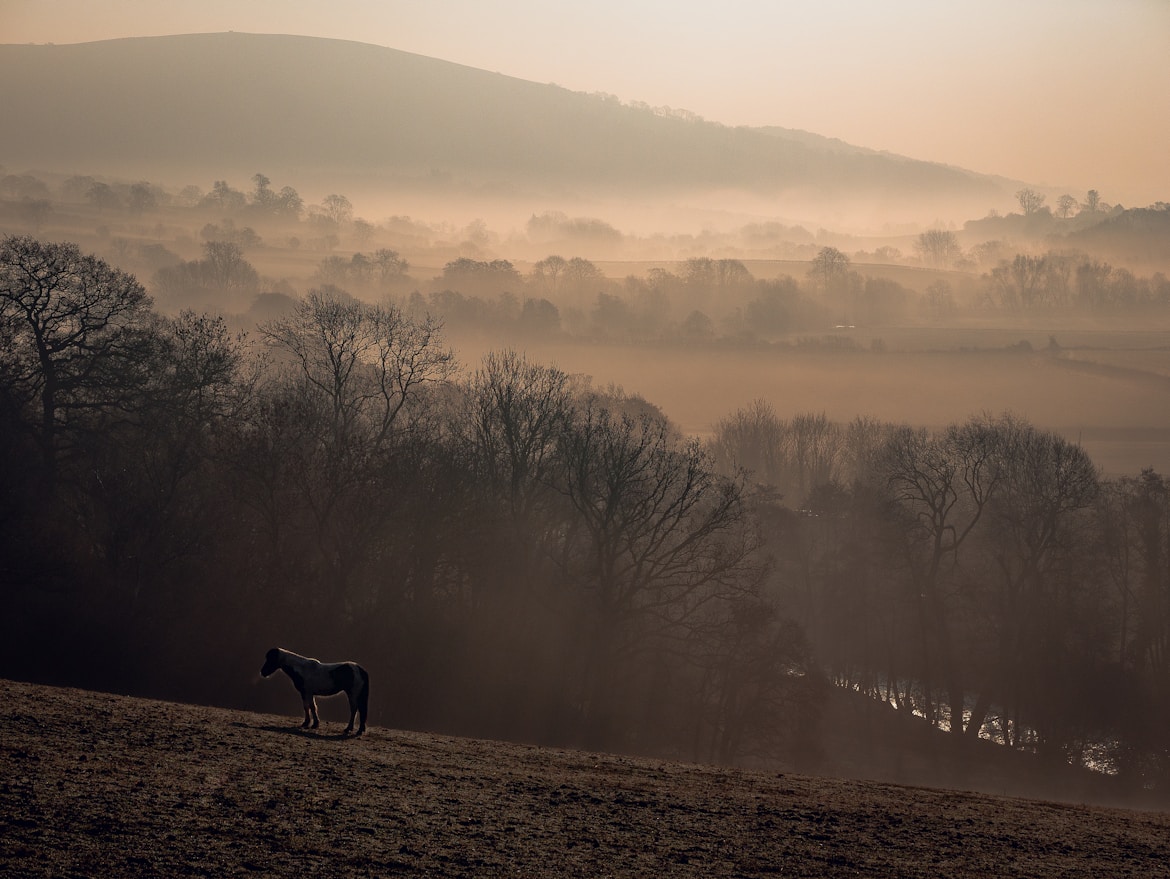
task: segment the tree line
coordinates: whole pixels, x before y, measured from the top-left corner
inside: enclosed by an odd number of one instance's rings
[[[1,649],[6,670],[79,684],[238,704],[248,700],[256,651],[276,643],[357,655],[379,675],[382,723],[729,760],[753,751],[805,747],[795,723],[815,709],[817,676],[801,639],[762,597],[766,573],[739,480],[715,473],[701,444],[680,436],[653,406],[502,351],[461,377],[437,321],[388,305],[368,305],[326,288],[308,293],[291,312],[262,324],[254,340],[233,335],[219,316],[158,314],[138,280],[69,245],[8,237],[0,247],[2,459],[3,580],[13,633]]]
[[[1146,278],[1083,255],[1053,252],[993,260],[993,268],[978,277],[933,280],[920,292],[890,278],[870,276],[837,247],[821,247],[803,277],[755,278],[741,260],[702,257],[683,260],[676,271],[654,267],[643,275],[609,280],[590,260],[551,255],[535,263],[529,273],[520,273],[509,260],[454,260],[428,284],[408,279],[409,307],[442,315],[453,330],[490,329],[616,342],[647,341],[738,344],[780,341],[797,345],[839,329],[942,321],[997,312],[1055,314],[1072,311],[1149,313],[1170,305],[1170,282],[1161,274]],[[358,253],[353,259],[368,266],[371,257]]]
[[[322,286],[248,336],[234,335],[220,316],[158,313],[139,281],[72,246],[10,236],[0,244],[0,570],[10,627],[0,658],[11,674],[209,702],[248,704],[257,650],[279,643],[324,655],[357,655],[378,674],[381,723],[727,762],[815,756],[818,712],[829,682],[911,711],[960,738],[981,737],[1064,761],[1106,766],[1135,785],[1164,786],[1169,765],[1161,732],[1170,713],[1170,497],[1158,473],[1105,481],[1080,447],[1011,416],[979,416],[937,432],[861,419],[842,426],[814,414],[781,419],[765,403],[727,416],[708,443],[682,436],[652,404],[501,350],[462,370],[446,345],[440,320],[390,303],[371,305]]]
[[[1073,310],[1144,313],[1170,304],[1170,282],[1160,274],[1147,278],[1081,255],[1053,252],[1003,258],[979,278],[963,279],[958,290],[948,279],[934,280],[919,292],[893,279],[866,275],[840,249],[822,247],[803,278],[756,279],[740,259],[689,258],[674,271],[654,267],[644,275],[610,280],[590,259],[549,255],[524,274],[507,259],[479,260],[463,257],[445,263],[441,274],[427,281],[413,277],[409,261],[392,248],[321,258],[309,282],[319,287],[332,286],[367,299],[394,298],[413,312],[439,315],[453,332],[491,330],[519,335],[553,335],[611,342],[676,341],[736,344],[782,340],[802,342],[841,327],[877,327],[917,321],[934,322],[993,312],[1054,314]],[[239,312],[240,304],[280,295],[288,306],[297,295],[292,285],[262,278],[246,257],[246,247],[237,240],[205,240],[201,259],[173,261],[155,270],[150,284],[168,311],[198,306]]]
[[[1152,469],[1131,477],[1104,479],[1081,447],[1010,414],[980,415],[936,431],[860,418],[843,425],[813,414],[782,419],[762,401],[720,421],[709,451],[720,473],[747,466],[758,481],[758,495],[781,524],[771,531],[778,603],[805,629],[813,653],[834,683],[917,714],[960,740],[983,738],[1038,754],[1058,764],[1090,765],[1119,774],[1128,784],[1165,790],[1170,761],[1163,734],[1170,716],[1170,673],[1165,650],[1170,641],[1170,485]]]
[[[29,174],[0,176],[0,217],[35,234],[58,221],[74,241],[87,221],[99,220],[96,232],[105,255],[139,273],[175,268],[194,244],[190,222],[200,222],[197,239],[250,249],[324,252],[319,274],[373,290],[372,278],[410,283],[400,251],[460,254],[450,262],[502,262],[484,255],[499,248],[502,239],[478,219],[462,229],[433,227],[406,217],[390,217],[376,224],[357,216],[348,197],[334,192],[309,205],[291,185],[276,189],[266,174],[255,173],[250,192],[218,179],[208,191],[191,184],[174,193],[148,181],[108,183],[88,175],[69,176],[53,192],[45,182]],[[1021,212],[967,221],[960,233],[932,227],[913,238],[911,255],[887,242],[871,253],[856,250],[851,260],[958,270],[975,280],[943,294],[953,308],[1079,307],[1113,309],[1163,304],[1167,297],[1165,277],[1137,278],[1125,266],[1159,266],[1170,219],[1165,202],[1135,210],[1105,204],[1094,189],[1081,201],[1065,193],[1051,210],[1042,194],[1026,188],[1017,193]],[[721,238],[677,239],[669,252],[752,252],[763,258],[799,259],[814,264],[845,258],[846,236],[813,235],[803,228],[768,223],[748,225]],[[660,240],[637,242],[601,220],[547,212],[527,222],[527,246],[513,239],[512,247],[573,247],[614,254],[661,252]],[[900,302],[887,291],[876,294],[886,300],[877,311],[857,300],[875,296],[862,288],[877,281],[847,270],[840,277],[838,297],[847,300],[829,309],[860,323],[921,316],[919,296],[938,301],[939,291],[906,291]],[[545,256],[546,270],[533,268],[526,293],[565,305],[555,294],[558,277],[585,282],[588,259]],[[199,302],[209,285],[162,278],[159,296],[174,306],[224,307],[226,302]],[[733,316],[707,299],[673,318],[677,326],[695,310],[718,326]],[[452,287],[474,297],[522,292],[514,286],[483,292]],[[1004,286],[1005,277],[1035,275],[1012,291]],[[119,220],[134,239],[111,235],[111,224]],[[594,282],[588,295],[624,293]],[[386,252],[399,262],[397,271],[387,273]],[[565,289],[573,308],[581,307],[569,284]],[[431,279],[420,279],[415,288],[427,294]],[[740,260],[703,258],[699,262],[731,264]],[[1083,269],[1098,278],[1070,279]],[[683,281],[693,282],[689,265],[680,274]],[[658,279],[649,274],[642,280],[655,288]],[[1043,289],[1036,293],[1036,278],[1042,278]],[[345,243],[345,256],[333,253]]]

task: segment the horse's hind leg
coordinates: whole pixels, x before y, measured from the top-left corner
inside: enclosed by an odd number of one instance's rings
[[[349,700],[350,716],[349,723],[345,731],[346,735],[354,733],[354,725],[360,714],[361,720],[361,724],[356,734],[360,736],[365,732],[366,726],[366,706],[361,694],[351,692],[347,694]]]
[[[369,688],[369,683],[368,676],[363,672],[363,682],[361,691],[358,695],[358,710],[360,714],[360,726],[358,732],[359,737],[366,731],[366,727],[368,712]]]
[[[345,730],[346,735],[353,733],[355,720],[358,712],[356,700],[352,691],[347,693],[350,713],[349,722]]]

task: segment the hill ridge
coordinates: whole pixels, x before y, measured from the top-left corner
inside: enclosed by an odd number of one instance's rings
[[[658,113],[649,108],[368,43],[300,36],[230,32],[130,38],[60,45],[0,45],[0,74],[6,83],[5,115],[22,121],[0,130],[0,160],[7,166],[34,163],[59,170],[154,175],[164,167],[186,178],[241,173],[348,175],[369,181],[458,179],[508,190],[528,186],[622,188],[736,188],[762,195],[799,191],[834,199],[867,195],[895,202],[938,197],[987,199],[1002,196],[1002,182],[989,176],[849,145],[829,147],[833,140],[776,128],[749,128]]]

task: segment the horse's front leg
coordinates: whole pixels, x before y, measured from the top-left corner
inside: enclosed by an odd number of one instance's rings
[[[310,696],[308,699],[308,708],[311,713],[312,722],[310,726],[314,729],[319,728],[319,718],[315,701],[315,696]]]

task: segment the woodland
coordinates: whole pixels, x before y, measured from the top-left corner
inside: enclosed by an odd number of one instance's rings
[[[0,665],[10,677],[239,708],[253,698],[253,680],[239,674],[274,644],[327,658],[358,657],[380,684],[373,701],[376,724],[735,765],[816,765],[823,747],[822,708],[833,686],[891,706],[961,741],[986,740],[1058,766],[1090,767],[1124,787],[1166,797],[1170,776],[1170,486],[1153,466],[1106,474],[1077,440],[1011,411],[974,411],[942,423],[787,409],[784,400],[759,400],[714,414],[704,431],[683,430],[655,400],[535,357],[541,348],[642,349],[696,361],[720,351],[851,359],[855,371],[875,370],[916,329],[954,339],[1006,327],[988,354],[1018,364],[1078,362],[1085,352],[1017,340],[1022,329],[1082,333],[1108,326],[1164,332],[1170,293],[1163,265],[1170,209],[1109,207],[1095,194],[1049,209],[1042,194],[1020,190],[1020,212],[868,243],[774,223],[720,235],[638,239],[599,219],[534,213],[523,232],[435,225],[401,216],[367,222],[337,193],[314,205],[257,173],[249,190],[216,180],[209,191],[91,178],[5,174],[0,181],[0,578],[10,634],[0,646]],[[1170,369],[1164,343],[1099,354],[1086,366],[1137,383],[1151,411],[1165,411]]]

